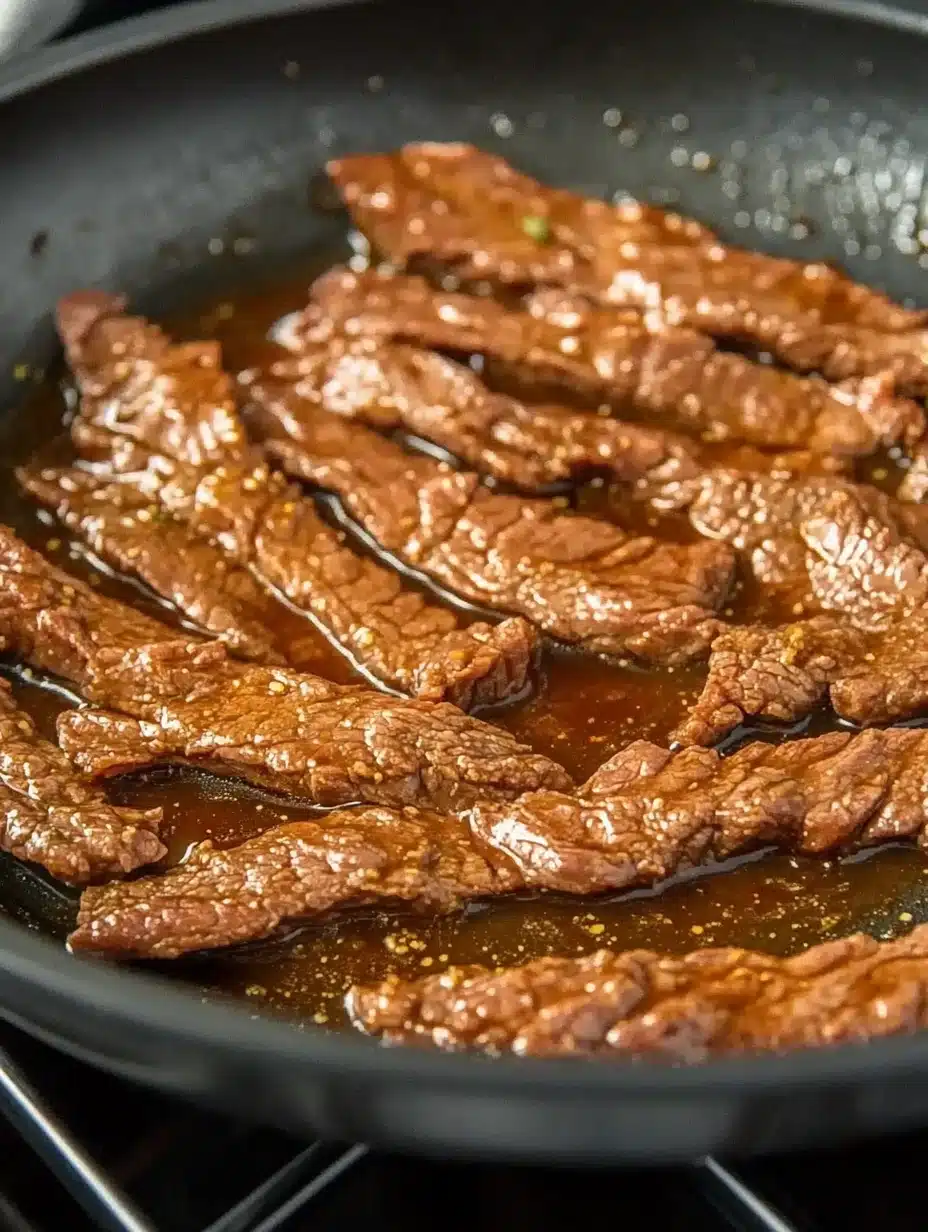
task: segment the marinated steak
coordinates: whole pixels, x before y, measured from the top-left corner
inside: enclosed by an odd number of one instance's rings
[[[42,865],[53,877],[78,886],[100,877],[119,877],[160,859],[166,851],[156,834],[161,821],[161,809],[143,811],[111,805],[102,793],[80,777],[59,748],[40,737],[33,722],[15,703],[8,682],[0,680],[0,848],[18,858]]]
[[[452,820],[414,809],[352,811],[322,821],[287,825],[225,852],[203,845],[194,859],[163,876],[85,893],[73,946],[139,957],[172,957],[191,950],[254,939],[332,909],[395,900],[423,910],[450,909],[465,899],[529,888],[586,895],[652,885],[676,872],[769,844],[813,854],[831,854],[889,840],[922,839],[928,822],[928,785],[924,769],[928,731],[900,730],[833,734],[776,746],[755,743],[724,759],[709,750],[690,749],[674,754],[642,740],[619,752],[574,794],[548,790],[527,792],[510,803],[479,803]],[[119,722],[90,712],[75,712],[62,720],[63,736],[93,753],[91,726]],[[135,742],[136,732],[103,732],[103,743]]]
[[[140,317],[126,315],[126,298],[97,291],[78,291],[59,301],[56,314],[57,328],[82,396],[77,438],[80,444],[80,428],[89,428],[86,444],[89,454],[96,439],[108,456],[113,438],[99,433],[101,429],[140,447],[142,457],[151,452],[198,466],[227,462],[248,453],[249,447],[236,409],[231,382],[222,369],[220,346],[214,342],[174,343],[161,328]]]
[[[440,446],[481,473],[530,491],[553,483],[605,473],[623,482],[658,484],[695,473],[695,448],[683,438],[663,431],[552,405],[527,405],[514,398],[490,391],[469,368],[429,351],[399,344],[337,341],[303,350],[297,359],[275,363],[268,375],[246,374],[245,394],[262,404],[280,403],[277,419],[291,413],[286,405],[295,398],[380,429],[403,429]]]
[[[705,537],[732,545],[759,584],[783,590],[789,608],[797,600],[801,607],[843,611],[860,624],[871,624],[895,613],[914,610],[925,602],[926,552],[926,523],[923,511],[893,499],[873,487],[852,483],[839,476],[812,475],[787,477],[721,467],[708,469],[691,479],[675,481],[643,493],[659,511],[686,511],[693,527]]]
[[[256,581],[303,613],[372,680],[398,692],[431,701],[449,701],[467,709],[496,704],[524,694],[529,689],[538,640],[529,623],[513,618],[495,626],[482,622],[467,624],[452,611],[431,602],[394,572],[355,552],[320,516],[313,501],[269,471],[247,441],[215,348],[171,344],[158,328],[122,313],[122,300],[86,292],[59,304],[59,326],[82,389],[81,412],[71,429],[78,448],[96,458],[108,455],[114,470],[124,472],[124,500],[167,509],[204,541],[197,551],[211,557],[220,549],[229,560],[230,576],[245,578],[247,569]],[[215,585],[194,575],[186,602],[201,608],[211,603]],[[144,550],[137,537],[146,530],[122,526],[127,551]]]
[[[459,595],[493,609],[518,613],[552,636],[585,649],[654,662],[678,663],[704,654],[719,627],[714,612],[726,598],[732,579],[733,556],[723,544],[680,545],[632,535],[606,522],[559,512],[554,504],[488,491],[474,473],[454,471],[430,458],[407,454],[400,446],[355,423],[320,412],[311,403],[290,399],[285,408],[274,398],[261,406],[260,427],[271,440],[268,449],[291,473],[337,493],[349,514],[387,551]]]
[[[373,987],[353,987],[346,1005],[356,1027],[391,1044],[420,1044],[451,1051],[468,1050],[541,1056],[616,1056],[681,1064],[699,1063],[713,1056],[828,1046],[912,1033],[928,1025],[928,925],[922,925],[903,938],[881,942],[861,934],[816,946],[788,960],[738,948],[696,950],[678,957],[641,950],[616,953],[604,950],[579,958],[542,958],[520,967],[493,970],[477,966],[451,969],[416,981],[390,980]]]
[[[366,341],[395,339],[464,352],[478,352],[504,362],[522,378],[604,398],[620,409],[667,420],[671,425],[712,440],[740,441],[767,448],[803,449],[841,456],[865,456],[881,445],[914,445],[926,432],[925,412],[913,401],[896,395],[893,380],[884,374],[834,387],[819,379],[806,379],[716,348],[707,336],[632,312],[598,308],[581,299],[550,291],[534,294],[524,311],[512,311],[487,298],[434,290],[422,278],[335,269],[315,282],[308,307],[292,324],[282,340],[293,350],[317,354],[322,346],[345,337]]]
[[[100,560],[123,575],[135,576],[207,634],[212,634],[243,658],[274,663],[286,661],[275,645],[272,629],[273,603],[248,572],[232,564],[222,551],[166,514],[144,493],[126,482],[114,482],[78,468],[19,468],[17,480],[32,496],[53,510],[64,525],[85,541]]]
[[[928,706],[928,614],[920,611],[872,631],[859,630],[846,617],[823,615],[777,627],[736,627],[724,630],[712,647],[707,681],[697,702],[671,736],[673,743],[711,745],[751,716],[791,722],[801,719],[827,700],[838,717],[861,724],[889,722],[914,715]]]
[[[650,208],[640,216],[548,188],[516,172],[501,159],[462,144],[411,144],[392,154],[355,156],[332,161],[328,168],[358,226],[389,259],[400,264],[421,255],[437,259],[463,277],[524,286],[547,284],[581,292],[598,303],[658,312],[672,325],[686,325],[705,333],[739,339],[773,351],[798,366],[813,351],[820,369],[836,354],[848,364],[845,327],[866,331],[852,374],[870,373],[874,337],[900,335],[906,358],[925,351],[922,313],[908,311],[823,264],[794,262],[727,247],[708,231]],[[879,361],[880,371],[892,365]]]
[[[570,787],[565,771],[496,728],[468,717],[451,705],[387,698],[370,690],[343,686],[288,669],[235,662],[221,643],[186,639],[156,621],[101,595],[55,568],[16,539],[7,528],[0,528],[0,646],[76,685],[87,699],[118,714],[78,711],[62,716],[59,733],[72,757],[98,774],[169,760],[191,762],[327,806],[362,801],[389,804],[428,803],[447,809],[466,807],[478,800],[512,796],[541,786]],[[103,752],[112,744],[109,763]]]
[[[111,893],[84,893],[77,928],[70,938],[71,949],[98,951],[120,957],[173,958],[190,951],[231,945],[270,936],[281,927],[339,908],[411,902],[421,910],[448,911],[465,897],[497,893],[509,887],[507,877],[498,877],[476,849],[458,818],[413,810],[364,809],[333,815],[329,823],[308,821],[280,826],[231,850],[217,850],[211,842],[201,843],[183,864],[160,877],[136,881],[128,894],[117,898]]]

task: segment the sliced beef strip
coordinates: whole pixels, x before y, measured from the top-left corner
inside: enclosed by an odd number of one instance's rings
[[[776,325],[757,331],[764,336],[761,343],[782,363],[800,372],[815,372],[831,382],[869,376],[889,376],[899,391],[922,397],[928,394],[928,329],[912,327],[900,332],[888,332],[862,325],[840,324],[823,324],[813,321],[797,320],[785,326]]]
[[[268,374],[245,374],[244,394],[262,403],[300,398],[329,411],[380,429],[402,429],[434,443],[483,474],[530,491],[558,482],[603,473],[626,483],[659,483],[695,473],[695,448],[683,438],[652,428],[623,423],[610,417],[573,411],[557,405],[527,405],[507,395],[491,392],[469,368],[430,351],[399,344],[336,340],[313,348],[304,348],[297,359],[275,363]]]
[[[231,945],[272,935],[284,926],[336,909],[411,902],[422,911],[448,911],[465,897],[501,893],[516,879],[497,875],[474,847],[466,830],[456,818],[410,808],[406,810],[364,809],[334,815],[329,822],[299,822],[277,827],[232,849],[217,850],[211,842],[201,843],[184,863],[157,879],[140,880],[125,896],[84,893],[77,928],[70,938],[71,949],[110,953],[118,957],[173,958],[190,951]]]
[[[126,482],[114,482],[78,468],[19,468],[17,478],[27,492],[54,511],[61,522],[86,543],[100,560],[121,574],[138,578],[208,635],[213,634],[241,658],[281,664],[285,658],[277,649],[273,630],[274,604],[249,573],[231,563],[222,551],[169,516],[143,492]]]
[[[671,736],[671,742],[687,745],[712,745],[751,716],[789,722],[795,721],[810,713],[827,698],[829,686],[847,666],[860,662],[869,651],[870,638],[839,617],[824,615],[778,627],[736,627],[724,630],[713,644],[706,683],[700,696]]]
[[[366,341],[398,339],[434,347],[485,354],[504,362],[521,377],[608,399],[614,406],[669,421],[671,425],[713,440],[740,441],[767,448],[798,448],[844,456],[865,456],[881,445],[914,445],[926,432],[925,411],[913,401],[897,396],[892,379],[883,374],[834,386],[816,378],[803,378],[716,348],[708,337],[631,312],[597,308],[581,299],[550,291],[534,294],[524,311],[514,311],[484,297],[435,290],[421,278],[337,269],[322,276],[313,286],[309,305],[292,323],[282,339],[293,351],[316,351],[342,336]]]
[[[860,624],[876,623],[890,614],[913,610],[925,601],[924,580],[928,566],[925,516],[917,506],[908,506],[867,485],[855,484],[839,476],[757,474],[720,466],[706,470],[694,478],[677,480],[642,493],[660,511],[685,511],[693,527],[702,535],[735,547],[755,579],[765,587],[782,588],[807,607],[843,611]]]
[[[85,728],[99,741],[111,719],[120,733],[136,719],[137,754],[127,757],[124,734],[109,773],[158,761],[186,761],[327,806],[362,801],[387,804],[428,803],[447,809],[465,807],[479,799],[514,796],[540,786],[569,787],[565,770],[516,742],[511,736],[448,705],[389,698],[370,690],[344,686],[289,669],[235,662],[221,643],[186,640],[159,622],[105,597],[58,570],[0,526],[0,646],[76,685],[87,699],[118,714],[95,717],[82,710],[62,716],[59,733],[74,761],[103,773],[97,748],[92,756],[81,746]]]
[[[80,777],[62,750],[40,736],[31,718],[15,704],[9,683],[0,681],[0,848],[18,858],[39,864],[56,878],[77,886],[102,877],[119,877],[160,859],[166,850],[157,836],[162,816],[160,808],[143,811],[112,805],[99,790]]]
[[[268,447],[291,473],[336,492],[350,515],[386,550],[454,592],[487,607],[522,614],[547,634],[589,650],[650,661],[681,662],[703,654],[719,626],[714,613],[725,599],[732,580],[733,558],[727,547],[710,544],[680,545],[631,535],[606,522],[562,513],[550,502],[527,500],[486,490],[475,473],[454,471],[428,457],[407,455],[398,445],[355,423],[321,412],[310,403],[290,401],[287,414],[278,416],[279,403],[261,407],[259,427],[266,437],[274,436]]]
[[[895,516],[906,510],[878,491],[849,484],[828,489],[816,480],[805,489],[794,484],[766,484],[770,503],[762,498],[762,480],[728,489],[739,497],[725,506],[708,506],[716,521],[714,529],[741,548],[750,548],[755,571],[769,581],[788,582],[790,569],[807,571],[811,603],[828,613],[775,628],[761,626],[726,628],[713,643],[706,683],[700,697],[671,737],[683,744],[711,744],[750,716],[795,722],[827,699],[838,716],[860,723],[884,722],[909,716],[928,706],[928,652],[921,651],[928,635],[928,556]],[[792,516],[796,533],[782,534]],[[734,522],[725,521],[734,509]]]
[[[777,746],[755,743],[724,759],[708,749],[689,749],[673,754],[641,740],[620,752],[573,794],[548,790],[528,792],[509,803],[479,803],[450,822],[419,810],[365,810],[279,828],[226,852],[201,847],[198,857],[168,874],[85,894],[73,946],[115,954],[157,958],[255,938],[337,908],[393,899],[423,910],[450,909],[465,899],[529,888],[586,895],[652,885],[678,871],[769,844],[816,854],[831,854],[873,843],[904,839],[923,841],[928,815],[927,731],[898,730],[834,734]],[[76,713],[75,723],[109,723],[109,718]]]
[[[576,197],[562,222],[564,196],[514,172],[504,161],[463,144],[411,144],[392,154],[355,156],[332,161],[327,168],[359,227],[385,255],[398,264],[423,255],[442,261],[463,277],[517,285],[548,284],[581,292],[601,303],[659,312],[669,324],[690,326],[704,333],[740,339],[779,353],[786,360],[818,350],[818,368],[842,350],[843,327],[859,328],[871,336],[920,333],[926,314],[906,310],[825,265],[783,260],[724,246],[710,233],[678,221],[659,226],[659,211],[648,210],[645,221],[627,222],[602,202],[585,207]],[[914,347],[924,350],[924,335]],[[854,374],[873,370],[861,365]]]
[[[219,548],[229,558],[229,575],[249,581],[245,572],[306,615],[368,676],[394,690],[430,701],[449,701],[467,709],[497,704],[527,692],[539,642],[530,624],[520,619],[467,625],[456,613],[430,601],[392,572],[356,552],[320,517],[313,501],[271,474],[246,440],[227,376],[213,364],[214,350],[206,347],[211,364],[204,369],[195,348],[171,344],[160,330],[141,319],[123,315],[121,299],[83,292],[61,302],[58,311],[59,328],[82,390],[81,411],[72,428],[78,449],[98,459],[108,454],[111,467],[126,474],[123,487],[111,489],[115,500],[167,508],[204,540],[196,553],[213,557]],[[209,605],[214,587],[195,575],[190,581],[187,605]],[[137,532],[123,525],[128,551],[139,547]]]
[[[904,522],[905,509],[873,489],[849,488],[835,490],[825,500],[807,512],[798,529],[810,555],[809,572],[814,594],[823,607],[848,613],[858,624],[873,625],[898,614],[924,608],[928,602],[928,556],[922,544],[913,542],[913,524]]]
[[[862,934],[816,946],[788,960],[739,948],[695,950],[679,957],[644,950],[617,952],[604,950],[579,958],[544,957],[522,966],[495,970],[478,966],[455,968],[417,980],[389,979],[377,986],[353,986],[345,1002],[354,1026],[391,1044],[416,1044],[452,1051],[470,1050],[524,1056],[615,1056],[680,1064],[700,1063],[713,1056],[831,1046],[913,1033],[928,1026],[928,925],[922,925],[903,938],[880,942]]]
[[[96,291],[78,291],[63,298],[57,305],[56,321],[70,367],[78,382],[81,398],[81,425],[90,429],[87,438],[88,453],[95,440],[107,456],[112,446],[112,437],[100,434],[103,429],[141,448],[142,454],[156,453],[197,466],[222,463],[248,454],[250,448],[235,404],[232,384],[224,371],[218,342],[175,343],[158,327],[143,318],[127,315],[125,297]]]
[[[911,717],[928,708],[928,616],[920,611],[874,631],[857,630],[846,618],[824,615],[778,627],[735,627],[724,631],[713,645],[704,690],[670,738],[673,743],[710,746],[750,717],[795,722],[827,702],[838,717],[859,724],[881,724]]]

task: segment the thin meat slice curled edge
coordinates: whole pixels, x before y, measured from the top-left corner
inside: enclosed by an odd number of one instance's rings
[[[354,1026],[388,1044],[417,1044],[450,1051],[473,1050],[493,1055],[610,1057],[692,1064],[717,1056],[831,1046],[911,1033],[928,1026],[928,925],[922,925],[903,938],[880,942],[862,934],[818,945],[788,960],[740,948],[699,949],[678,957],[642,950],[615,952],[602,950],[582,958],[546,957],[519,967],[493,970],[479,966],[455,968],[416,981],[393,979],[374,986],[354,986],[345,1001]]]
[[[806,379],[719,349],[706,336],[627,310],[599,308],[582,299],[551,290],[535,293],[522,310],[513,310],[487,298],[437,290],[418,277],[334,269],[317,280],[311,289],[309,306],[291,321],[279,340],[314,364],[321,349],[340,338],[357,339],[359,344],[409,342],[467,353],[478,352],[502,362],[524,381],[553,385],[607,400],[616,407],[713,441],[740,442],[764,448],[806,449],[837,457],[863,456],[897,443],[913,449],[927,431],[924,411],[915,401],[897,396],[893,375],[884,373],[834,386],[818,378]]]
[[[490,391],[469,368],[433,352],[397,344],[338,339],[314,348],[304,348],[294,360],[276,362],[268,374],[242,373],[244,392],[262,403],[299,397],[327,410],[383,430],[399,428],[438,445],[483,474],[529,491],[603,472],[622,482],[657,484],[696,473],[696,449],[690,441],[667,432],[555,405],[528,405],[512,397]]]
[[[359,801],[397,805],[427,803],[451,811],[487,798],[509,798],[541,786],[569,789],[570,779],[562,768],[495,727],[468,716],[452,705],[386,697],[372,690],[338,684],[287,668],[237,662],[220,642],[188,639],[144,614],[102,596],[56,568],[0,526],[0,647],[76,686],[86,699],[108,709],[101,713],[78,710],[62,716],[58,731],[71,758],[89,773],[98,774],[165,762],[191,763],[323,805],[342,805]],[[83,728],[117,736],[109,760],[88,757]]]
[[[20,468],[15,473],[21,486],[38,501],[53,510],[61,522],[88,545],[97,558],[123,575],[135,576],[207,634],[215,636],[242,658],[271,663],[285,662],[272,629],[274,600],[264,593],[250,574],[233,565],[217,547],[191,532],[180,523],[164,515],[148,495],[127,483],[114,482],[77,468]]]
[[[599,304],[634,308],[711,335],[738,339],[774,353],[784,362],[803,371],[818,370],[832,379],[890,371],[905,389],[923,393],[928,385],[928,333],[923,312],[909,311],[824,264],[796,262],[727,247],[705,227],[649,206],[613,206],[540,184],[497,157],[461,143],[417,143],[388,154],[350,156],[329,162],[328,170],[358,226],[388,259],[401,265],[418,257],[433,257],[463,277],[519,286],[546,285],[577,291]]]
[[[31,718],[16,705],[8,682],[0,679],[0,847],[19,859],[39,864],[58,879],[77,886],[102,877],[123,876],[144,865],[158,861],[166,851],[157,834],[162,814],[159,808],[144,811],[112,805],[99,790],[81,777],[62,751],[39,735]]]
[[[479,803],[455,816],[415,808],[357,810],[276,828],[226,851],[204,843],[187,862],[163,875],[85,892],[71,946],[119,956],[164,957],[261,938],[335,910],[400,903],[422,911],[451,910],[468,900],[528,889],[574,894],[611,892],[652,885],[681,870],[712,863],[769,844],[820,856],[893,840],[924,841],[928,812],[928,789],[924,770],[928,732],[914,730],[874,731],[857,734],[839,733],[777,746],[755,743],[726,759],[707,749],[690,749],[675,753],[640,740],[617,754],[576,792],[531,791],[508,803]],[[94,732],[79,713],[63,733],[93,754]],[[112,743],[112,734],[101,730],[100,744]]]
[[[913,715],[928,704],[928,557],[898,523],[888,497],[848,485],[816,494],[814,483],[809,490],[793,489],[778,507],[783,514],[792,506],[797,516],[806,497],[805,518],[794,527],[796,540],[804,544],[812,601],[831,611],[777,627],[736,627],[724,629],[712,646],[706,683],[700,696],[670,739],[683,744],[712,744],[750,716],[795,722],[826,700],[840,717],[859,723],[881,723]],[[756,524],[760,536],[770,535],[763,552],[767,562],[786,559],[784,553],[771,550],[777,518],[767,515]],[[750,503],[739,505],[739,517],[750,526]],[[771,516],[778,509],[776,500],[770,506]],[[757,495],[760,480],[750,489]]]
[[[491,609],[523,615],[549,635],[587,650],[655,662],[678,663],[703,655],[720,627],[715,614],[726,598],[733,578],[734,555],[726,545],[709,543],[681,545],[630,534],[605,521],[561,513],[551,501],[529,500],[487,490],[473,472],[454,471],[430,458],[410,455],[395,443],[295,396],[282,401],[275,395],[258,405],[256,419],[272,454],[290,473],[336,492],[348,513],[388,552],[455,593]]]
[[[218,583],[198,570],[194,558],[218,558],[216,576],[245,590],[251,603],[267,590],[307,617],[306,634],[318,630],[371,680],[399,693],[474,709],[506,701],[526,693],[538,647],[535,631],[523,619],[465,624],[458,615],[408,586],[400,576],[357,552],[321,518],[312,500],[268,471],[260,455],[249,445],[215,343],[175,344],[156,326],[125,313],[122,298],[81,291],[59,302],[58,327],[82,391],[81,411],[71,428],[78,451],[120,474],[120,486],[99,487],[72,471],[22,475],[31,492],[57,509],[73,528],[119,567],[145,568],[145,580],[159,592],[184,602],[178,605],[241,653],[254,647],[254,639],[243,645],[245,611],[230,613],[210,608]],[[186,536],[194,540],[176,575],[165,574],[165,555],[150,549]],[[134,508],[131,518],[104,525],[95,501]],[[179,520],[154,524],[151,509],[167,511]],[[298,637],[291,644],[290,662],[306,643]],[[275,655],[246,654],[251,658],[274,661]]]

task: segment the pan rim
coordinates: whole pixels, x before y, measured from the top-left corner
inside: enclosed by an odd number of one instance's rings
[[[159,976],[73,957],[60,944],[0,917],[0,1016],[37,1035],[62,1043],[67,1039],[51,1025],[54,1012],[35,1018],[17,1008],[40,990],[48,1005],[157,1032],[163,1041],[185,1042],[261,1070],[263,1056],[291,1063],[295,1082],[302,1066],[318,1075],[350,1073],[354,1079],[396,1083],[414,1081],[427,1088],[456,1088],[479,1094],[482,1077],[490,1080],[494,1094],[560,1092],[599,1103],[620,1096],[680,1097],[749,1090],[759,1092],[839,1088],[875,1072],[899,1080],[924,1072],[928,1063],[928,1030],[904,1037],[793,1052],[713,1059],[693,1067],[673,1068],[659,1064],[634,1064],[619,1058],[590,1065],[574,1059],[494,1059],[472,1054],[451,1055],[417,1048],[385,1048],[362,1035],[305,1030],[283,1019],[252,1014],[245,1005],[204,1003],[197,995]],[[362,0],[196,0],[150,15],[126,19],[24,55],[0,68],[0,104],[81,72],[195,36],[269,18],[357,3]],[[874,0],[754,0],[758,3],[815,11],[924,36],[928,35],[928,17]]]
[[[367,0],[190,0],[183,4],[141,16],[126,18],[25,53],[0,66],[0,104],[69,76],[190,37],[274,17],[371,2]],[[928,37],[928,12],[921,14],[878,0],[751,0],[767,6],[806,10],[888,28]]]

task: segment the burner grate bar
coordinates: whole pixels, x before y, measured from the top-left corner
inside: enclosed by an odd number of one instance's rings
[[[297,1155],[223,1216],[206,1228],[203,1232],[270,1232],[292,1213],[318,1194],[324,1186],[335,1180],[363,1157],[367,1150],[365,1146],[336,1147],[321,1143],[315,1143]]]
[[[293,1215],[318,1196],[326,1187],[334,1182],[363,1158],[369,1149],[366,1145],[360,1144],[343,1150],[329,1165],[263,1221],[249,1232],[275,1232]]]
[[[795,1225],[789,1222],[758,1194],[751,1189],[733,1172],[712,1156],[706,1156],[698,1165],[703,1187],[709,1198],[718,1209],[743,1232],[799,1232]]]
[[[157,1232],[153,1225],[138,1211],[66,1131],[58,1119],[22,1075],[5,1050],[0,1050],[0,1109],[15,1126],[100,1229],[109,1232]]]

